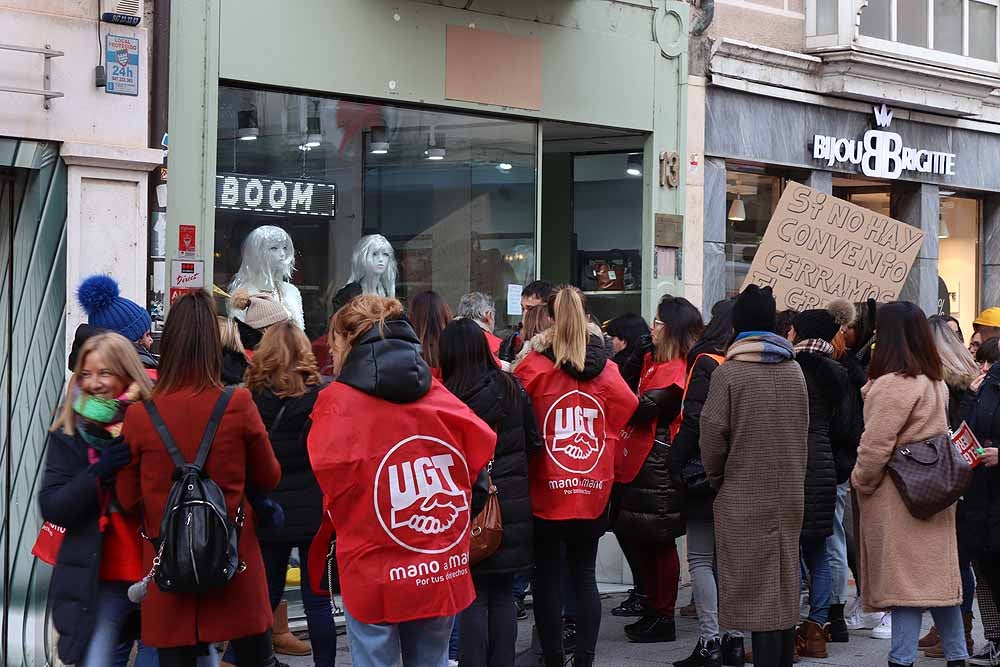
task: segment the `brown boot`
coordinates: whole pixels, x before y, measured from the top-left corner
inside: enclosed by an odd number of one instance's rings
[[[272,637],[274,652],[282,655],[299,656],[310,655],[312,652],[310,643],[302,641],[289,631],[287,612],[287,603],[283,600],[274,611],[274,621],[272,631]]]
[[[972,637],[973,623],[973,618],[972,614],[963,614],[966,641],[970,657],[974,652],[974,641]],[[924,649],[925,657],[941,659],[945,657],[943,644],[939,637],[937,643]],[[933,628],[928,634],[934,633],[937,636],[936,628]]]
[[[926,649],[940,644],[940,638],[936,626],[932,626],[926,635],[918,640],[918,649]]]
[[[826,637],[823,627],[811,620],[806,620],[799,628],[796,634],[796,652],[798,656],[805,658],[822,659],[828,657]]]

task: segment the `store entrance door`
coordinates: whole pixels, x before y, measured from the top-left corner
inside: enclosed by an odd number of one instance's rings
[[[66,277],[66,166],[59,157],[57,144],[0,139],[0,444],[0,557],[3,561],[2,598],[2,629],[0,651],[4,664],[30,666],[56,664],[46,608],[50,567],[35,559],[30,553],[41,525],[36,496],[41,484],[48,430],[61,399],[66,378],[65,333]]]

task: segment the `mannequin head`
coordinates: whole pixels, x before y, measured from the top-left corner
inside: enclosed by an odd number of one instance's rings
[[[394,298],[397,269],[396,261],[392,247],[384,236],[377,234],[362,236],[356,245],[352,257],[352,269],[349,281],[360,284],[363,294],[372,294]]]
[[[230,287],[231,292],[241,287],[252,287],[262,292],[276,292],[284,280],[290,280],[294,269],[295,249],[291,238],[286,231],[276,226],[265,225],[256,228],[249,234],[243,244],[241,266]]]

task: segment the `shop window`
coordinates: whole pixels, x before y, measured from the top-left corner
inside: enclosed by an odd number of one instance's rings
[[[865,37],[894,42],[991,62],[997,62],[998,0],[869,0],[860,15],[860,34]],[[822,4],[816,4],[817,22],[821,16]]]
[[[218,142],[214,282],[225,291],[237,283],[281,294],[294,312],[301,298],[301,322],[312,340],[324,336],[331,314],[356,287],[344,288],[360,280],[366,291],[393,293],[405,303],[418,292],[430,289],[439,292],[454,308],[462,295],[473,290],[489,294],[496,301],[498,330],[515,323],[517,315],[508,315],[507,287],[535,279],[536,124],[493,117],[224,86],[220,88]],[[255,261],[280,263],[282,253],[294,251],[294,271],[282,280],[280,271],[268,273],[256,265],[241,271],[244,244],[251,238],[266,241]],[[359,250],[369,251],[370,259],[386,248],[376,234],[390,244],[380,263],[358,264]],[[268,236],[259,230],[264,225],[284,230]],[[277,275],[278,285],[264,285],[270,275]]]
[[[979,249],[981,208],[980,201],[974,198],[947,194],[940,199],[939,246],[938,270],[939,276],[939,312],[949,314],[959,320],[963,332],[970,332],[979,307]]]
[[[740,290],[778,202],[782,191],[782,180],[778,175],[727,170],[726,269],[726,296],[735,296]]]
[[[883,39],[891,39],[891,5],[894,0],[869,0],[869,1],[861,16],[860,31],[862,35]]]
[[[595,315],[603,320],[630,310],[637,313],[641,288],[642,200],[642,151],[589,155],[575,155],[573,163],[573,248],[574,284],[578,285],[588,297],[588,302]]]

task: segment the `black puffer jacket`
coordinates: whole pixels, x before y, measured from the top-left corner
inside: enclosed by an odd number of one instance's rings
[[[496,429],[498,436],[493,462],[492,479],[498,490],[503,526],[503,537],[499,548],[492,556],[472,567],[473,574],[496,574],[523,571],[533,566],[533,522],[528,475],[528,454],[540,448],[541,441],[535,416],[527,393],[516,379],[497,369],[486,374],[472,391],[458,397],[465,403],[485,422]],[[486,503],[486,493],[478,485],[473,489],[472,508],[474,514],[478,514]]]
[[[843,436],[832,442],[838,485],[848,481],[857,460],[857,450],[864,430],[863,401],[861,390],[867,382],[867,365],[859,353],[848,352],[839,362],[846,371],[848,383],[847,412],[849,421],[839,425]]]
[[[59,633],[57,648],[60,659],[69,665],[82,661],[95,627],[99,578],[103,538],[99,526],[101,510],[98,492],[100,483],[88,461],[88,445],[81,439],[57,431],[49,434],[44,478],[39,500],[42,518],[67,529],[50,579],[49,600],[53,624]]]
[[[279,398],[270,389],[253,393],[253,398],[269,435],[272,447],[282,469],[281,478],[277,488],[268,494],[269,498],[282,506],[285,516],[284,529],[269,537],[269,541],[302,543],[310,541],[319,528],[322,515],[322,494],[311,467],[307,449],[307,439],[311,424],[310,415],[320,389],[319,384],[308,388],[303,396],[292,398]],[[276,421],[280,412],[281,420]]]
[[[680,413],[683,389],[675,385],[669,387],[651,388],[639,395],[639,403],[630,423],[634,425],[648,424],[652,420],[657,421],[653,445],[636,478],[630,483],[616,486],[616,499],[614,508],[615,532],[622,537],[646,543],[668,544],[685,533],[685,520],[683,514],[683,494],[671,475],[671,447],[670,426]]]
[[[837,478],[833,452],[835,442],[841,443],[850,436],[846,428],[853,418],[850,407],[850,386],[845,368],[836,361],[828,357],[807,352],[800,352],[795,355],[806,382],[809,400],[808,454],[805,484],[805,507],[801,537],[809,539],[820,539],[832,535],[837,493]]]
[[[237,351],[229,350],[223,350],[222,366],[221,367],[223,384],[227,386],[239,385],[243,384],[246,372],[250,365],[245,355]]]
[[[706,355],[696,357],[689,379],[682,407],[683,416],[680,428],[671,448],[671,468],[674,483],[682,488],[683,482],[680,476],[680,472],[688,461],[702,456],[699,444],[701,410],[707,398],[712,374],[721,364],[713,358]],[[683,509],[687,518],[711,521],[714,515],[713,506],[716,493],[709,487],[700,492],[692,493],[685,489]],[[719,355],[719,350],[710,353]]]
[[[1000,467],[990,468],[980,465],[974,469],[972,481],[959,505],[957,520],[959,550],[963,557],[980,558],[987,554],[994,558],[1000,557]],[[1000,364],[994,364],[983,381],[974,401],[969,401],[970,407],[966,420],[983,447],[1000,447]]]
[[[955,432],[965,420],[964,407],[969,402],[965,399],[970,390],[970,386],[977,377],[970,375],[960,374],[945,368],[943,372],[943,379],[949,391],[948,418],[949,428]]]

